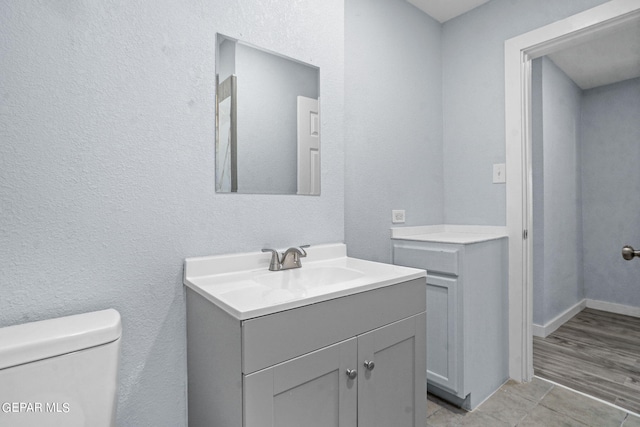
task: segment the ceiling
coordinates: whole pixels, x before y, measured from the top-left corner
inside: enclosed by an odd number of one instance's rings
[[[488,2],[490,0],[407,0],[407,1],[420,9],[441,23],[458,16],[483,4]]]
[[[614,83],[640,76],[640,21],[635,21],[608,34],[549,55],[547,56],[560,68],[583,90]]]
[[[633,78],[640,77],[640,21],[632,22],[596,38],[549,55],[549,58],[584,90]],[[452,19],[488,2],[490,0],[406,0],[441,23]]]

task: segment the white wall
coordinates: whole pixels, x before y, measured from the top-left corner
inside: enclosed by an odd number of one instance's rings
[[[582,222],[580,140],[580,107],[582,90],[546,56],[534,61],[532,77],[533,112],[533,198],[534,220],[532,237],[534,246],[533,291],[534,302],[533,319],[535,324],[544,325],[585,298],[582,271]]]
[[[584,268],[585,296],[590,299],[632,306],[640,307],[640,291],[638,286],[640,275],[640,260],[624,261],[620,254],[622,245],[629,244],[640,250],[640,180],[638,176],[640,160],[640,77],[615,84],[583,91],[581,128],[582,138],[582,181],[583,203]]]
[[[119,394],[118,426],[186,426],[185,302],[182,281],[182,264],[184,257],[256,250],[266,246],[279,247],[344,241],[344,3],[338,0],[316,1],[257,1],[174,2],[165,0],[128,2],[0,1],[0,255],[0,326],[110,307],[120,310],[124,325]],[[214,194],[215,33],[224,33],[321,67],[322,113],[322,195],[317,197]]]
[[[601,4],[606,0],[493,0],[461,16],[444,23],[442,33],[444,145],[444,218],[447,223],[458,224],[505,225],[506,217],[506,202],[505,185],[492,183],[492,164],[505,162],[504,79],[504,44],[505,40]]]
[[[345,6],[346,14],[345,111],[346,160],[345,183],[345,233],[350,255],[376,261],[391,262],[390,239],[391,209],[405,209],[407,226],[443,223],[442,152],[442,118],[441,53],[440,24],[404,0],[347,0]]]

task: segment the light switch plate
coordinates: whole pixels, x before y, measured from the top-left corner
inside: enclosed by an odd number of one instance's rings
[[[502,164],[494,164],[493,167],[493,183],[506,183],[506,166],[503,162]]]

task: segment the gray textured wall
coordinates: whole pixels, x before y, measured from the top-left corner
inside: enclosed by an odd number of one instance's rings
[[[533,106],[533,168],[534,172],[533,191],[534,225],[533,230],[534,260],[533,283],[534,305],[533,318],[535,324],[544,325],[583,299],[584,291],[582,272],[582,224],[580,138],[581,89],[547,57],[534,61],[532,82]]]
[[[629,262],[622,260],[620,252],[623,245],[630,244],[636,248],[640,248],[640,182],[637,178],[640,162],[640,77],[615,84],[589,90],[583,92],[581,129],[582,137],[582,174],[585,296],[590,299],[640,307],[640,263],[637,259]]]
[[[348,0],[346,4],[345,119],[345,153],[346,161],[345,184],[345,232],[349,255],[384,262],[391,262],[390,233],[392,209],[406,209],[406,225],[421,225],[443,223],[442,154],[442,122],[441,55],[440,24],[404,0]]]
[[[122,313],[124,329],[120,375],[118,426],[186,426],[185,302],[182,281],[182,264],[184,257],[257,250],[265,246],[281,247],[305,243],[341,242],[344,238],[344,4],[341,0],[291,2],[286,0],[189,2],[158,0],[85,2],[0,0],[0,326],[112,307]],[[217,31],[321,67],[322,101],[322,193],[321,197],[235,195],[214,194],[215,35]]]
[[[505,40],[604,3],[606,0],[492,0],[482,6],[443,24],[442,37],[444,134],[443,138],[444,168],[444,218],[446,223],[455,224],[506,225],[506,194],[504,185],[492,184],[492,164],[505,162],[504,79],[504,44]]]

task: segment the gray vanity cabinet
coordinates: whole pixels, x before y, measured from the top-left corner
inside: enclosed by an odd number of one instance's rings
[[[349,379],[346,374],[347,370],[355,368],[357,357],[357,339],[353,338],[248,375],[244,376],[244,427],[297,427],[303,425],[310,427],[357,427],[357,378]]]
[[[425,386],[416,384],[415,378],[425,378],[415,353],[417,346],[423,345],[425,317],[423,313],[392,324],[248,375],[244,376],[244,427],[348,427],[423,426],[421,413],[406,408],[425,406]],[[356,377],[350,378],[346,372],[356,373]],[[373,363],[370,370],[364,363]]]
[[[426,322],[425,279],[421,278],[360,293],[246,320],[237,320],[198,294],[187,288],[188,378],[189,426],[287,427],[292,426],[388,427],[423,427],[426,423],[426,369],[425,352]]]
[[[429,391],[466,409],[473,409],[499,388],[508,376],[506,265],[504,261],[506,248],[506,238],[466,244],[443,243],[403,240],[393,240],[393,255],[395,264],[428,270],[426,290],[427,298],[427,378]]]
[[[404,320],[372,331],[358,337],[358,359],[359,365],[358,390],[358,426],[363,427],[423,427],[426,423],[426,378],[424,372],[426,365],[424,358],[426,315],[423,313]],[[375,361],[375,366],[372,371],[363,366],[368,361]]]

